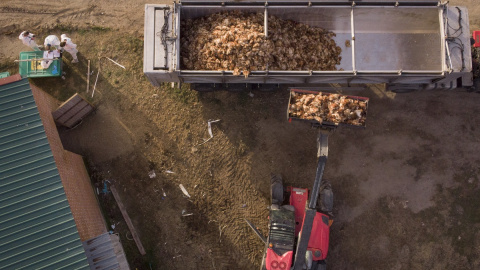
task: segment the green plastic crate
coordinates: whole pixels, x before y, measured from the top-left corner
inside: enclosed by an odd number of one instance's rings
[[[0,79],[3,78],[9,77],[10,75],[10,73],[8,72],[0,72]]]
[[[29,77],[33,78],[38,77],[54,77],[61,76],[62,72],[62,58],[58,59],[55,59],[51,65],[47,69],[43,69],[40,64],[41,60],[37,61],[31,61],[19,62],[19,72],[22,77]],[[28,51],[26,52],[20,52],[20,60],[37,59],[43,59],[43,51]]]

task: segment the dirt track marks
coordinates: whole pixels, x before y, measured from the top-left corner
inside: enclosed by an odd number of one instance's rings
[[[244,220],[245,217],[258,225],[262,231],[266,233],[266,220],[258,220],[254,217],[267,217],[266,201],[262,200],[260,193],[253,186],[250,177],[249,157],[239,157],[227,136],[222,133],[215,137],[213,141],[207,143],[202,151],[204,165],[198,163],[192,170],[197,172],[204,171],[196,174],[201,176],[194,180],[200,191],[195,202],[199,209],[209,209],[207,214],[222,230],[222,236],[216,235],[211,235],[211,240],[219,242],[221,241],[230,243],[239,248],[238,255],[247,257],[251,263],[258,263],[261,249],[261,243],[250,230]],[[223,261],[232,256],[231,252],[215,248],[213,255],[216,261]],[[219,130],[214,131],[217,135]]]
[[[47,9],[34,9],[36,8],[30,9],[21,8],[15,7],[11,7],[7,6],[5,7],[1,7],[0,9],[0,13],[18,13],[37,14],[56,14],[56,12],[53,12]]]
[[[96,5],[91,5],[87,8],[82,8],[78,10],[72,11],[70,10],[72,9],[65,9],[61,10],[56,13],[56,17],[59,19],[63,18],[70,19],[81,19],[85,17],[99,14],[104,13],[98,10]]]

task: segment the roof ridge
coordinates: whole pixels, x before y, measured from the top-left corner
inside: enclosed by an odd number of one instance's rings
[[[22,78],[20,74],[16,74],[11,76],[3,78],[0,79],[0,86],[8,84],[22,80]]]

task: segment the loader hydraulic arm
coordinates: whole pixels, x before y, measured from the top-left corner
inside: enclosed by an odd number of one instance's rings
[[[327,161],[328,153],[328,135],[321,132],[320,131],[317,140],[318,150],[317,154],[318,162],[315,179],[310,198],[308,203],[306,206],[304,221],[303,225],[298,241],[295,256],[293,268],[295,270],[302,270],[305,263],[305,257],[308,246],[309,241],[311,234],[314,219],[317,212],[316,208],[317,200],[322,180],[324,169]]]

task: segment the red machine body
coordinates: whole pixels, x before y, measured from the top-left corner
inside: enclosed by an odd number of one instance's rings
[[[305,213],[305,209],[306,203],[308,199],[308,189],[289,187],[287,187],[287,192],[290,192],[290,196],[289,199],[290,205],[294,206],[295,210],[295,234],[297,237],[302,227]]]
[[[327,257],[328,252],[329,240],[329,234],[330,220],[329,216],[319,212],[317,212],[314,220],[311,234],[308,245],[308,250],[312,251],[314,261],[323,260]],[[297,237],[302,228],[305,215],[305,208],[308,198],[309,193],[307,189],[291,187],[287,187],[287,189],[290,193],[290,198],[289,196],[290,203],[295,209],[295,234]]]
[[[328,134],[320,132],[317,141],[317,151],[318,162],[313,189],[299,188],[288,186],[285,191],[281,176],[272,174],[271,179],[271,201],[268,230],[268,238],[264,237],[252,223],[246,220],[247,223],[266,245],[260,270],[300,270],[304,269],[315,270],[325,270],[329,243],[329,232],[333,207],[333,193],[329,181],[322,182],[323,171],[327,160],[328,146]]]
[[[314,261],[322,260],[326,259],[328,253],[329,239],[330,220],[328,216],[322,213],[317,212],[317,213],[314,219],[313,227],[309,241],[308,246],[308,250],[312,251]]]
[[[473,31],[473,39],[475,40],[475,44],[474,42],[473,47],[477,48],[480,47],[480,31]]]
[[[266,263],[266,268],[270,270],[283,270],[290,269],[292,263],[293,257],[293,250],[287,252],[282,255],[280,255],[276,254],[274,250],[272,248],[268,248],[267,251],[265,265]]]

